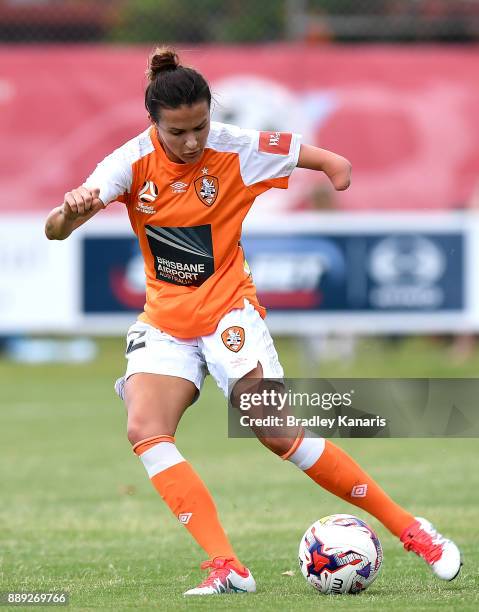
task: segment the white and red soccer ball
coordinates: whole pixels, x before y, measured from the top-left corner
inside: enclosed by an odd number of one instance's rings
[[[321,593],[328,594],[359,593],[368,587],[376,578],[383,560],[382,547],[376,534],[365,522],[354,516],[343,514],[336,514],[321,518],[308,528],[301,540],[299,548],[299,562],[302,573],[308,582]]]

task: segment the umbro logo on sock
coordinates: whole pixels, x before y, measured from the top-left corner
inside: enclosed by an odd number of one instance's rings
[[[179,522],[185,525],[189,522],[192,516],[192,513],[180,513],[178,516],[178,518]]]
[[[352,488],[351,493],[351,497],[355,497],[357,498],[362,497],[366,497],[368,485],[366,484],[359,484],[361,485],[356,485]]]

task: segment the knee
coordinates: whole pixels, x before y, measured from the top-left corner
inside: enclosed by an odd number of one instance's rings
[[[127,437],[129,441],[132,446],[145,439],[150,436],[145,435],[146,428],[144,422],[137,418],[129,418],[127,426]]]
[[[143,440],[156,436],[165,435],[174,436],[174,432],[171,432],[167,426],[163,425],[155,420],[146,419],[140,415],[134,415],[128,417],[127,430],[127,437],[132,446]]]

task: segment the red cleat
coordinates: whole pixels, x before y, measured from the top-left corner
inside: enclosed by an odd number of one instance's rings
[[[462,563],[460,551],[454,542],[445,538],[434,528],[430,522],[425,519],[420,517],[416,517],[416,521],[406,529],[404,531],[400,538],[404,545],[405,550],[414,552],[426,561],[436,575],[441,579],[450,581],[457,577],[460,571]]]
[[[250,571],[244,567],[244,572],[240,572],[231,564],[232,559],[216,558],[214,560],[205,562],[201,564],[201,569],[211,569],[209,575],[200,585],[185,592],[184,595],[188,596],[195,595],[214,595],[232,593],[241,593],[256,592],[256,586],[255,581]]]

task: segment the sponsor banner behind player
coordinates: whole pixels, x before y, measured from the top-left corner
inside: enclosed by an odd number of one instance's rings
[[[268,324],[274,333],[305,334],[347,330],[371,333],[446,331],[475,329],[479,324],[479,308],[470,259],[473,254],[469,233],[475,225],[460,215],[323,215],[297,214],[285,217],[265,218],[246,224],[242,243],[261,301],[268,309]],[[98,226],[93,236],[86,232],[84,244],[83,286],[85,323],[103,315],[107,325],[114,321],[110,315],[131,313],[132,317],[144,307],[144,278],[143,263],[135,240],[113,234],[105,235]],[[173,260],[161,249],[171,249],[171,245],[155,241],[158,260]],[[176,268],[168,267],[168,273],[177,272]],[[95,264],[95,275],[90,272]]]
[[[445,215],[301,214],[259,218],[245,224],[243,245],[261,300],[268,309],[267,324],[273,333],[309,335],[328,332],[391,333],[466,332],[479,329],[479,283],[474,271],[479,255],[479,222],[474,215],[456,214]],[[113,334],[121,334],[143,309],[145,298],[144,261],[126,220],[104,214],[79,229],[66,241],[46,241],[43,232],[44,219],[23,216],[3,217],[0,224],[0,334],[32,331]],[[153,248],[162,263],[158,274],[168,274],[168,283],[181,275],[188,275],[188,283],[201,281],[209,273],[208,262],[210,258],[209,234],[202,226],[193,237],[171,232],[172,228],[155,228],[156,235],[161,238],[168,232],[166,243],[155,239]]]
[[[78,299],[80,288],[78,277],[79,267],[73,262],[79,262],[77,241],[63,242],[49,242],[44,236],[44,219],[39,217],[34,218],[27,216],[5,216],[0,217],[0,334],[31,332],[40,332],[44,330],[72,332],[78,320]]]
[[[258,391],[252,390],[251,379],[243,392],[240,379],[229,380],[229,389],[235,388],[234,407],[229,400],[228,430],[230,437],[255,437],[254,429],[267,437],[295,437],[298,426],[304,427],[306,436],[354,438],[391,437],[479,437],[479,414],[477,410],[477,397],[479,393],[479,379],[342,379],[288,379],[272,381],[270,386],[258,385]],[[361,490],[357,489],[356,496],[361,496]]]
[[[266,308],[288,311],[306,310],[328,312],[342,311],[413,312],[435,312],[447,310],[462,311],[464,304],[464,239],[461,231],[434,234],[424,231],[414,232],[384,232],[373,234],[323,234],[319,236],[309,232],[279,236],[245,236],[243,243],[261,302]]]
[[[85,314],[106,314],[129,313],[133,314],[142,310],[145,302],[145,280],[143,259],[136,238],[125,236],[85,236],[83,241],[82,258],[82,309]]]

